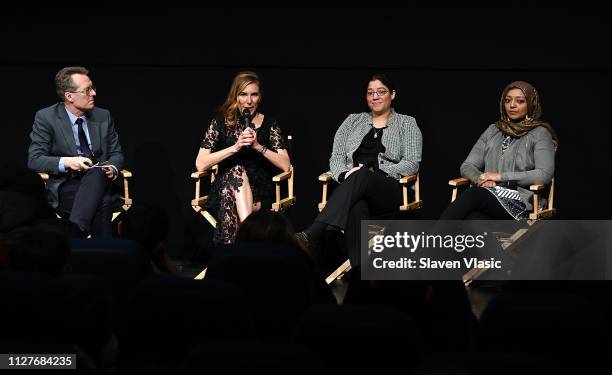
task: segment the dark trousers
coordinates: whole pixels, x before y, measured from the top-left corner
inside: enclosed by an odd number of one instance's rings
[[[457,199],[448,206],[442,214],[440,219],[445,220],[460,220],[464,219],[483,220],[489,219],[512,220],[514,219],[503,207],[492,193],[485,188],[477,187],[470,187],[460,194]]]
[[[112,213],[112,199],[109,187],[109,180],[101,168],[91,168],[86,173],[78,174],[62,183],[59,188],[59,205],[58,209],[60,212],[69,213],[69,221],[77,225],[82,229],[91,233],[92,237],[108,238],[112,237],[112,229],[111,225]]]
[[[402,192],[400,184],[397,180],[363,168],[352,174],[336,188],[323,210],[315,220],[344,230],[346,244],[350,261],[353,266],[360,264],[361,221],[397,212],[402,202]]]

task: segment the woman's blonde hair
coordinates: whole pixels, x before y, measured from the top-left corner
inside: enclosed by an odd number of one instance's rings
[[[251,71],[243,71],[236,75],[233,81],[224,104],[220,108],[220,113],[223,114],[227,126],[231,129],[235,128],[238,121],[238,95],[250,84],[256,83],[259,87],[259,94],[261,99],[262,89],[260,80],[257,74]]]

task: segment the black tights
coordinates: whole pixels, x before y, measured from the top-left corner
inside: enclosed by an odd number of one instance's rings
[[[477,187],[470,187],[463,192],[455,201],[450,204],[442,214],[440,219],[445,220],[456,220],[469,219],[478,220],[491,219],[512,220],[513,218],[503,207],[494,195],[485,188]]]

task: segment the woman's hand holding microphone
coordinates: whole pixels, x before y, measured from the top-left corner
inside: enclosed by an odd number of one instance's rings
[[[249,132],[250,129],[246,129],[242,132],[241,132],[234,146],[234,148],[235,152],[241,151],[240,150],[244,147],[251,147],[255,139],[255,143],[256,142],[255,138],[253,135],[254,132]]]

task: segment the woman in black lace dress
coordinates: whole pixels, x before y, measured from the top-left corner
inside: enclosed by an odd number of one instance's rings
[[[272,176],[282,171],[288,171],[290,167],[289,155],[286,150],[280,128],[277,123],[257,111],[261,100],[261,85],[258,75],[252,72],[241,72],[234,79],[227,97],[218,114],[210,123],[207,129],[196,160],[196,167],[199,172],[219,164],[219,173],[212,186],[207,209],[216,215],[217,225],[213,239],[214,243],[233,243],[239,225],[249,214],[262,208],[267,209],[271,206],[274,190]],[[246,119],[250,113],[251,127],[245,126]]]

